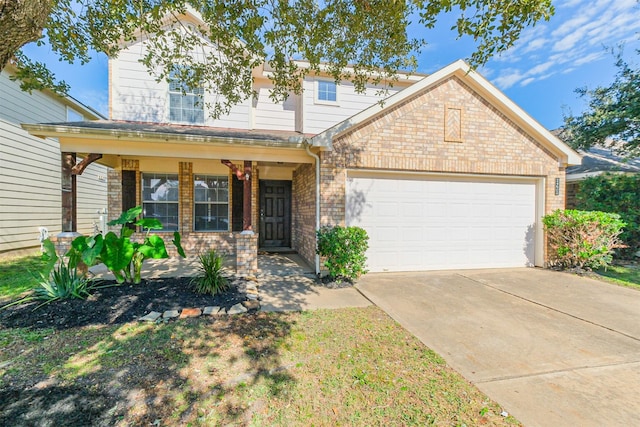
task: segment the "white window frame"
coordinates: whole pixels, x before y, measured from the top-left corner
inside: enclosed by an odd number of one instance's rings
[[[187,86],[175,76],[176,70],[170,72],[168,87],[168,116],[169,122],[174,123],[197,125],[201,125],[205,123],[206,119],[206,115],[204,99],[204,91],[202,87],[193,88]],[[172,109],[180,110],[180,119],[183,119],[185,115],[184,111],[202,111],[202,120],[188,121],[190,120],[176,120],[172,118]],[[186,100],[194,98],[194,104],[201,108],[185,109],[183,104]],[[180,101],[180,107],[172,107],[172,100],[175,97],[179,97]]]
[[[333,105],[338,105],[339,99],[339,92],[338,88],[339,86],[334,80],[328,79],[324,79],[320,78],[316,79],[315,86],[315,94],[314,101],[316,104]],[[322,83],[334,84],[335,90],[335,100],[330,100],[320,99],[320,87]]]
[[[141,172],[140,183],[141,198],[143,210],[143,217],[148,218],[154,218],[152,217],[146,216],[147,204],[175,204],[177,207],[176,224],[176,228],[167,228],[163,222],[163,229],[154,231],[163,232],[171,232],[180,230],[180,198],[179,175],[178,173],[150,172]],[[178,182],[177,193],[177,200],[161,200],[145,199],[145,176],[148,178],[156,178],[163,177],[168,179],[170,177],[174,178]]]
[[[227,232],[231,230],[230,200],[231,190],[230,186],[232,183],[228,175],[200,174],[194,174],[193,177],[193,224],[193,232]],[[218,229],[198,229],[197,226],[198,221],[197,220],[196,208],[198,205],[219,206],[226,205],[226,213],[227,227]],[[227,194],[226,201],[214,200],[202,201],[198,201],[196,195],[196,182],[198,181],[210,179],[211,178],[219,180],[223,180],[227,182]],[[211,217],[211,210],[209,209],[209,215],[207,216]]]

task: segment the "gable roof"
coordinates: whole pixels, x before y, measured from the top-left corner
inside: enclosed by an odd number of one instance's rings
[[[455,76],[464,82],[502,113],[515,123],[528,134],[541,143],[560,158],[561,166],[581,164],[581,156],[540,124],[487,80],[474,70],[462,60],[458,60],[401,91],[384,100],[382,104],[378,103],[341,122],[310,139],[310,145],[326,149],[331,149],[333,140],[351,129],[385,113],[389,109],[407,99],[427,90],[448,78]]]
[[[626,159],[616,154],[612,149],[604,147],[593,147],[587,151],[581,153],[583,157],[583,161],[581,165],[568,167],[566,171],[568,181],[573,181],[583,179],[590,176],[594,176],[606,172],[633,173],[640,174],[640,158]]]
[[[92,107],[81,102],[69,95],[61,95],[52,90],[46,88],[38,91],[46,95],[81,114],[88,120],[94,120],[107,119],[104,115]],[[5,72],[13,77],[17,71],[16,65],[10,62],[0,72]]]

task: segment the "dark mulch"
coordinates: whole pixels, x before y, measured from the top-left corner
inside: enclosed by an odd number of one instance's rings
[[[63,329],[93,325],[103,325],[120,324],[133,321],[152,311],[162,312],[169,310],[188,308],[203,308],[207,306],[217,306],[228,308],[247,299],[245,293],[240,291],[238,282],[232,283],[228,292],[214,296],[198,294],[192,291],[189,285],[189,278],[163,278],[143,280],[139,285],[117,285],[113,282],[104,281],[96,284],[102,287],[94,291],[87,300],[73,299],[58,301],[43,306],[33,311],[42,301],[34,301],[13,306],[0,311],[0,326],[6,328],[26,327],[38,329],[45,328]]]
[[[352,287],[354,284],[354,282],[347,278],[341,277],[337,278],[327,275],[316,279],[316,283],[321,286],[331,289],[335,289]]]

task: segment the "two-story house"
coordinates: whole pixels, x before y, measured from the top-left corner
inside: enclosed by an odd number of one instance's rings
[[[52,236],[61,232],[61,175],[60,166],[61,156],[59,142],[54,138],[37,138],[21,128],[20,123],[96,120],[104,117],[94,110],[69,97],[63,97],[48,91],[36,91],[29,93],[22,91],[18,82],[9,79],[16,70],[9,64],[0,74],[0,256],[32,251],[40,246],[39,238],[47,234]],[[95,163],[89,167],[83,175],[77,178],[77,230],[88,234],[101,226],[100,215],[107,210],[107,182],[108,168]]]
[[[315,249],[315,230],[322,225],[359,225],[370,235],[369,270],[390,271],[542,265],[546,257],[540,216],[564,206],[565,166],[580,162],[580,156],[560,141],[461,60],[429,76],[401,76],[382,105],[373,85],[365,94],[356,93],[349,81],[338,84],[320,73],[304,77],[302,96],[291,95],[284,103],[273,103],[267,95],[271,86],[267,64],[253,71],[253,86],[258,96],[235,106],[227,115],[216,120],[209,118],[205,103],[214,95],[195,88],[182,93],[180,80],[156,81],[138,61],[145,52],[145,39],[139,39],[110,61],[110,120],[23,125],[33,135],[57,137],[64,152],[92,156],[112,168],[109,178],[109,212],[112,219],[131,206],[143,205],[145,215],[160,219],[167,230],[179,230],[190,254],[213,247],[235,254],[241,275],[255,270],[258,248],[292,248],[319,270]],[[189,12],[179,19],[193,22],[199,18]]]

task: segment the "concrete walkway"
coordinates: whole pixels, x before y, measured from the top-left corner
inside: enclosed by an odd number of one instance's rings
[[[367,274],[356,285],[362,292],[429,347],[445,358],[448,363],[527,426],[640,426],[640,292],[572,275],[537,269],[504,269],[467,271],[390,274]]]
[[[354,288],[330,289],[315,284],[315,275],[312,268],[305,263],[299,255],[283,254],[273,254],[269,255],[261,255],[258,259],[260,291],[262,311],[298,311],[318,309],[330,309],[352,307],[364,307],[372,304]]]

